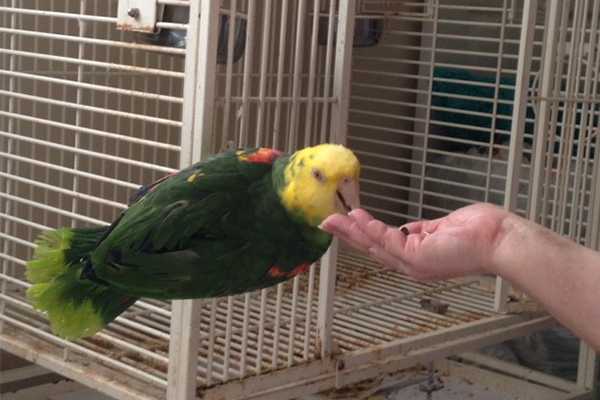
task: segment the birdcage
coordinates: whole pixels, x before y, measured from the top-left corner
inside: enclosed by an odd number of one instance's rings
[[[95,337],[71,342],[53,336],[43,315],[33,310],[23,294],[29,285],[23,272],[39,232],[55,227],[107,225],[118,215],[138,186],[231,146],[273,146],[287,151],[320,142],[342,142],[354,150],[362,162],[361,197],[365,208],[390,224],[435,217],[478,200],[495,203],[545,224],[587,246],[599,249],[600,210],[597,144],[600,3],[587,0],[417,0],[413,1],[327,0],[0,0],[0,262],[0,345],[6,350],[120,399],[290,398],[343,386],[380,375],[519,337],[554,325],[553,319],[512,290],[506,282],[483,276],[428,284],[381,268],[366,257],[334,243],[324,258],[306,273],[276,287],[232,297],[168,303],[144,298]],[[582,343],[578,380],[572,382],[540,374],[529,374],[529,379],[569,394],[581,394],[593,387],[595,354]]]

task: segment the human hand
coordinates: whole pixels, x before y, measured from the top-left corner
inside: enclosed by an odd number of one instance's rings
[[[491,272],[494,264],[494,253],[503,236],[503,223],[511,214],[500,208],[489,204],[479,203],[459,209],[439,219],[426,221],[418,221],[406,224],[400,228],[391,227],[374,218],[362,209],[353,210],[349,215],[335,214],[326,219],[321,225],[322,229],[338,237],[356,249],[367,252],[386,267],[398,270],[417,279],[426,280],[448,279],[461,276]]]

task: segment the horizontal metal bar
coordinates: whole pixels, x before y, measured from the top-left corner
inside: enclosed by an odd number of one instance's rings
[[[11,14],[24,15],[28,15],[48,17],[61,18],[97,22],[116,23],[117,19],[116,17],[110,17],[95,15],[91,15],[76,13],[70,13],[47,10],[31,9],[27,8],[7,7],[0,7],[0,12]]]
[[[8,7],[0,7],[0,13],[16,14],[21,15],[31,15],[41,17],[48,17],[68,19],[81,21],[98,22],[110,23],[117,24],[117,17],[111,17],[87,14],[62,12],[24,8]],[[187,24],[180,23],[162,22],[160,21],[155,24],[159,28],[183,30],[187,30]]]
[[[175,171],[175,169],[154,164],[149,163],[106,154],[59,144],[53,142],[42,140],[2,131],[0,131],[0,136],[11,138],[48,147],[71,152],[74,153],[112,161],[120,162],[124,164],[146,168],[169,173]]]
[[[245,98],[237,96],[227,97],[229,98],[219,97],[218,100],[220,106],[226,102],[224,101],[230,101],[236,103],[241,103],[247,101],[251,103],[269,103],[286,102],[297,101],[300,103],[306,103],[308,102],[334,104],[339,100],[335,97],[310,97],[312,98],[298,96],[293,98],[286,96],[278,97],[266,96],[262,97],[254,96],[249,96]]]
[[[54,164],[16,155],[3,152],[0,152],[0,156],[17,161],[29,164],[51,169],[62,172],[95,180],[135,190],[139,189],[141,185],[134,183],[120,180],[86,172]]]
[[[180,30],[186,31],[188,25],[183,23],[175,23],[158,21],[156,24],[156,27],[159,28],[163,29]]]
[[[456,357],[462,362],[466,361],[470,363],[485,367],[501,373],[535,382],[546,386],[555,388],[566,392],[570,392],[577,389],[576,383],[571,381],[533,370],[517,364],[511,363],[479,353],[468,352],[460,354]]]
[[[188,7],[190,6],[190,0],[157,0],[157,3],[160,4],[177,6]]]
[[[0,385],[5,385],[10,383],[22,381],[26,379],[30,379],[54,373],[51,371],[36,365],[27,366],[3,370],[0,376]]]
[[[183,122],[173,120],[116,110],[109,108],[98,107],[58,100],[46,97],[8,91],[4,90],[0,90],[0,95],[48,104],[62,107],[71,108],[78,110],[99,113],[105,115],[109,115],[117,117],[139,120],[146,122],[176,127],[181,127]],[[133,139],[143,143],[149,144],[158,147],[166,148],[174,150],[180,150],[180,146],[168,145],[163,143],[144,140],[122,135],[111,135],[112,137]]]
[[[0,212],[0,217],[5,218],[3,219],[8,220],[19,224],[37,229],[42,231],[51,229],[53,229],[47,226],[17,217],[4,213]]]
[[[0,258],[1,258],[19,265],[25,266],[26,265],[26,261],[23,260],[16,257],[11,256],[7,254],[1,253],[0,254]],[[5,275],[0,273],[0,277],[1,275],[2,277],[3,275],[5,279],[9,280],[9,276],[4,276]]]
[[[118,361],[113,358],[98,353],[76,343],[61,339],[49,333],[28,325],[8,316],[0,314],[0,318],[10,324],[22,330],[34,335],[42,338],[50,342],[70,349],[76,352],[88,357],[93,360],[97,360],[107,365],[109,365],[133,376],[156,385],[166,387],[167,382],[166,380],[135,368],[125,363]],[[0,335],[0,341],[5,338]]]
[[[57,186],[26,178],[19,176],[9,174],[4,172],[0,172],[0,176],[13,180],[27,184],[31,187],[37,187],[71,196],[78,199],[87,200],[110,206],[119,209],[124,209],[128,207],[128,204],[121,203],[98,197],[62,188]]]
[[[21,245],[32,248],[37,248],[36,244],[35,244],[31,242],[17,237],[6,234],[7,233],[0,232],[0,238],[2,238],[6,240],[12,241]]]
[[[129,42],[87,37],[38,31],[0,27],[0,33],[4,33],[45,39],[66,41],[87,44],[97,46],[107,46],[113,48],[122,48],[134,50],[149,51],[171,54],[185,55],[185,49],[182,49],[174,47],[151,45],[140,43]]]
[[[23,198],[5,193],[0,192],[0,197],[23,204],[24,204],[71,218],[82,221],[91,223],[96,225],[105,226],[110,224],[108,222],[85,216],[80,214],[65,210],[45,204]]]
[[[153,68],[144,67],[114,63],[104,62],[92,60],[61,56],[10,49],[0,48],[0,54],[4,54],[22,57],[27,57],[44,60],[96,67],[101,68],[134,72],[138,74],[144,74],[170,77],[182,79],[186,76],[183,72],[170,71]]]
[[[183,99],[179,97],[170,96],[154,93],[101,85],[84,82],[58,78],[49,77],[41,74],[39,70],[34,74],[31,74],[23,72],[0,69],[0,75],[6,75],[6,76],[32,80],[68,86],[102,92],[111,93],[127,96],[137,97],[145,99],[168,102],[178,104],[183,104]]]

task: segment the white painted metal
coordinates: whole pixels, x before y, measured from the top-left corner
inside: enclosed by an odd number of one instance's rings
[[[534,40],[536,31],[535,27],[537,12],[537,0],[525,0],[523,6],[523,12],[521,32],[519,43],[519,56],[516,74],[515,95],[514,99],[510,142],[504,201],[504,209],[513,212],[517,211],[523,149],[523,143],[527,111],[530,75]],[[495,307],[498,312],[506,312],[507,301],[510,288],[510,284],[498,276],[496,280]]]
[[[2,371],[2,375],[0,377],[0,384],[4,385],[6,384],[42,376],[50,374],[52,372],[36,365],[31,365],[29,366],[15,368]]]
[[[154,0],[119,0],[117,15],[117,28],[127,31],[136,31],[148,33],[152,33],[156,30],[157,8],[158,2]]]
[[[597,355],[593,348],[588,344],[582,341],[580,345],[577,381],[577,386],[583,390],[593,390],[597,389],[598,383],[597,384],[598,375]]]
[[[330,137],[331,142],[346,144],[348,114],[350,95],[350,79],[352,55],[354,24],[354,16],[356,4],[353,0],[340,3],[338,18],[337,43],[335,49],[335,63],[333,87],[333,94],[337,101],[333,104]],[[332,330],[333,307],[336,284],[338,241],[335,239],[323,259],[321,264],[318,321],[318,330],[319,350],[322,358],[330,357],[334,349]],[[329,18],[329,23],[333,22]]]
[[[187,72],[194,78],[187,81],[188,89],[186,93],[189,97],[184,99],[183,119],[188,122],[187,135],[188,155],[181,155],[179,167],[183,168],[194,162],[204,159],[210,154],[212,139],[212,114],[216,74],[216,53],[218,37],[218,21],[221,0],[203,0],[198,7],[197,3],[190,7],[190,16],[197,16],[189,25],[189,32],[199,32],[188,44],[193,50],[186,63]],[[167,399],[172,400],[190,399],[195,395],[196,385],[197,363],[201,302],[197,300],[173,301],[172,308],[169,350],[169,383],[167,389]]]

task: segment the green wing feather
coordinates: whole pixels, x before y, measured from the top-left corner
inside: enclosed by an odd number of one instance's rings
[[[272,285],[290,277],[269,276],[268,270],[274,266],[290,271],[301,264],[317,260],[329,245],[326,239],[319,247],[303,240],[306,228],[290,220],[273,187],[273,164],[261,158],[259,162],[245,161],[255,150],[251,149],[244,152],[228,152],[192,166],[162,180],[159,184],[144,188],[118,223],[92,254],[92,263],[97,276],[111,285],[131,295],[166,299],[212,297],[240,293]]]

